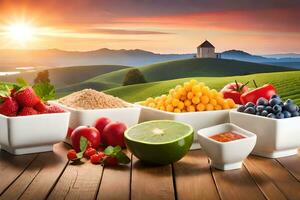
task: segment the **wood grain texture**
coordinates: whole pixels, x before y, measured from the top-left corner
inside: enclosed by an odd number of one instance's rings
[[[298,155],[291,156],[277,159],[280,164],[284,167],[299,181],[300,181],[300,152],[298,152]]]
[[[131,191],[131,200],[141,200],[139,199],[147,200],[168,200],[175,199],[175,195],[174,190],[172,176],[172,169],[171,165],[163,166],[152,166],[146,165],[133,156],[132,174]]]
[[[97,199],[110,200],[126,200],[130,199],[130,190],[131,168],[131,163],[127,164],[129,165],[125,165],[114,167],[105,167],[103,173],[102,179],[98,194]],[[129,152],[124,152],[130,157],[131,159],[131,155]]]
[[[20,176],[32,161],[36,158],[37,154],[26,155],[18,156],[14,156],[4,151],[0,151],[0,180],[1,178],[0,185],[0,195],[4,194],[3,193],[9,186],[11,184]]]
[[[239,199],[248,200],[256,200],[265,199],[264,195],[263,194],[258,187],[250,175],[245,167],[243,165],[242,169],[233,170],[227,171],[223,171],[212,168],[213,176],[219,192],[220,196],[222,200],[241,200]]]
[[[40,153],[33,161],[22,175],[5,191],[1,197],[1,199],[34,199],[38,200],[41,199],[45,199],[48,193],[56,182],[59,177],[60,173],[63,171],[67,161],[65,158],[66,150],[63,144],[61,143],[54,146],[54,152]]]
[[[207,156],[200,150],[195,150],[189,152],[184,158],[177,162],[178,163],[173,164],[174,168],[175,179],[177,191],[177,196],[179,200],[193,200],[220,199],[218,192],[211,173],[210,167]]]
[[[300,184],[298,180],[293,176],[283,167],[275,160],[273,159],[267,159],[253,156],[248,159],[252,162],[253,162],[257,169],[261,170],[269,179],[269,181],[272,181],[283,194],[287,199],[298,200],[300,199]]]
[[[245,166],[250,174],[253,178],[256,183],[260,189],[268,199],[285,200],[286,198],[269,177],[258,168],[256,166],[254,162],[253,162],[249,159],[247,159],[244,163]]]
[[[49,195],[48,199],[58,200],[56,199],[67,199],[74,200],[78,199],[83,200],[87,199],[88,200],[96,198],[99,187],[101,180],[103,168],[101,165],[96,165],[92,164],[89,160],[83,159],[83,163],[79,164],[69,164],[66,168],[64,172],[57,183],[54,188]]]

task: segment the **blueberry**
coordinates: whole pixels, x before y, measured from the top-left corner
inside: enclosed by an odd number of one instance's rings
[[[276,115],[272,113],[270,113],[266,116],[269,118],[271,118],[275,119],[276,117]]]
[[[282,113],[284,114],[284,118],[288,118],[292,117],[292,114],[291,113],[287,111],[283,111]]]
[[[281,98],[277,95],[272,95],[271,99],[277,98]]]
[[[277,98],[273,98],[275,99],[270,99],[269,103],[271,107],[272,106],[273,108],[273,106],[278,105],[282,102],[281,99]]]
[[[299,112],[299,107],[300,106],[296,105],[296,111]]]
[[[268,113],[272,113],[273,112],[273,108],[271,106],[267,106],[266,108],[265,106],[265,109]]]
[[[238,112],[244,112],[246,108],[244,105],[240,105],[237,109]]]
[[[266,106],[268,105],[268,100],[262,97],[258,99],[256,103],[257,105],[261,105]]]
[[[253,107],[250,107],[246,108],[244,112],[250,114],[255,114],[256,112],[254,108]]]
[[[293,104],[293,101],[290,99],[289,99],[284,103],[287,104]]]
[[[277,105],[273,106],[273,112],[276,113],[280,113],[282,111],[282,107],[280,105]]]
[[[264,117],[268,116],[269,113],[265,110],[264,109],[261,113],[261,116],[266,116]]]
[[[255,105],[255,104],[251,102],[248,102],[245,106],[247,107],[245,108],[254,107]]]
[[[289,113],[297,112],[297,105],[293,104],[285,104],[284,106],[284,110],[291,112]]]
[[[298,117],[300,115],[299,112],[293,112],[292,115],[292,117]]]
[[[284,119],[284,114],[280,112],[279,111],[276,115],[276,119]]]
[[[260,105],[256,107],[256,111],[259,112],[261,112],[266,108],[262,105]]]

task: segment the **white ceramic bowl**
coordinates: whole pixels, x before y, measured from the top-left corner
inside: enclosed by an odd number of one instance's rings
[[[143,122],[153,120],[174,120],[184,122],[190,124],[194,129],[194,142],[191,148],[192,149],[197,149],[201,148],[198,142],[197,141],[197,130],[208,127],[229,122],[229,110],[210,111],[196,112],[175,113],[163,111],[144,106],[142,106],[138,104],[135,104],[138,106],[142,108],[141,111],[140,118],[139,122]]]
[[[0,115],[0,145],[1,149],[5,150],[12,154],[17,155],[50,151],[52,151],[53,144],[64,140],[67,133],[70,116],[69,111],[64,113],[58,113],[35,115],[29,116],[11,117],[7,117],[3,115]]]
[[[297,150],[300,146],[300,132],[299,127],[300,121],[300,117],[289,118],[285,119],[273,119],[265,117],[247,114],[235,111],[230,111],[230,121],[240,127],[256,134],[257,136],[257,142],[255,147],[252,153],[253,154],[269,158],[276,158],[288,156],[297,154]]]
[[[70,112],[71,114],[70,120],[69,127],[74,129],[75,128],[79,126],[93,126],[97,118],[102,117],[107,117],[114,121],[118,121],[124,123],[129,127],[138,123],[141,109],[139,107],[133,106],[129,104],[130,107],[122,108],[113,108],[103,109],[85,110],[81,110],[68,107],[59,103],[55,101],[50,102]]]
[[[256,135],[237,126],[233,124],[229,123],[223,124],[199,130],[198,133],[198,139],[201,146],[208,156],[211,162],[211,165],[217,169],[226,170],[238,169],[242,167],[242,161],[250,154],[254,147],[256,142]],[[245,137],[245,138],[227,142],[219,142],[208,137],[221,133],[228,132],[230,131],[239,134]]]

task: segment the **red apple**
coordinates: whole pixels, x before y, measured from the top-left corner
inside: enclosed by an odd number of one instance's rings
[[[71,135],[71,140],[73,148],[77,151],[75,152],[80,152],[80,140],[81,136],[85,137],[89,142],[91,146],[91,147],[95,148],[95,149],[99,147],[101,140],[100,134],[98,130],[97,129],[93,127],[84,126],[80,126],[75,129],[74,130]]]
[[[124,137],[124,133],[127,128],[127,127],[124,123],[118,122],[112,122],[107,125],[106,126],[103,131],[102,136],[105,144],[109,146],[115,146],[119,145],[121,147],[125,147]]]
[[[106,125],[107,125],[112,121],[108,118],[104,117],[101,117],[97,119],[94,125],[95,128],[101,133],[102,133]]]

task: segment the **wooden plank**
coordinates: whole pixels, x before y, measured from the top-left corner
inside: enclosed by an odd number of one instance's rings
[[[83,162],[80,164],[69,164],[66,168],[53,190],[49,193],[48,199],[52,200],[63,199],[67,199],[74,200],[78,199],[82,200],[89,199],[95,199],[97,195],[99,188],[101,180],[103,168],[101,165],[96,165],[92,164],[89,160],[83,159]]]
[[[300,181],[300,152],[299,150],[298,155],[291,156],[282,158],[278,158],[277,161],[284,167],[299,181]]]
[[[14,156],[4,151],[0,151],[0,175],[1,179],[0,184],[0,195],[2,195],[4,191],[8,188],[10,184],[12,184],[15,179],[20,176],[32,161],[36,158],[37,154],[26,155],[20,156]]]
[[[126,200],[130,198],[130,189],[131,163],[127,164],[129,165],[124,165],[111,168],[109,167],[105,167],[103,173],[101,184],[99,190],[97,199],[122,200]],[[131,154],[128,152],[125,153],[131,158]]]
[[[203,151],[199,150],[194,150],[196,151],[191,151],[182,159],[178,163],[173,164],[177,191],[177,198],[180,200],[191,200],[220,199],[219,195],[211,173],[210,167],[207,156],[205,155]]]
[[[243,166],[241,169],[225,171],[218,170],[213,168],[212,169],[213,176],[219,192],[219,194],[222,200],[237,200],[241,199],[246,200],[256,200],[265,199],[264,195],[263,194],[252,178],[249,174],[246,168]]]
[[[253,162],[249,159],[247,159],[244,163],[245,166],[250,174],[253,178],[260,189],[268,199],[285,200],[286,198],[282,193],[267,175],[265,174],[258,168],[257,167],[254,162]]]
[[[275,160],[273,159],[267,159],[259,157],[253,156],[252,155],[249,159],[252,163],[268,177],[268,181],[272,181],[274,185],[276,185],[278,189],[282,192],[287,199],[300,199],[300,185],[298,180],[293,176],[283,167]]]
[[[175,194],[173,184],[172,173],[172,169],[171,165],[163,166],[150,166],[143,163],[133,156],[132,174],[131,191],[131,200],[141,200],[139,199],[147,200],[155,200],[153,199],[166,200],[175,199]]]
[[[63,144],[64,143],[59,143],[54,146],[54,152],[40,153],[32,163],[28,167],[20,177],[5,191],[1,197],[1,199],[38,199],[45,199],[48,193],[56,182],[64,168],[67,163],[66,154],[67,150]]]

